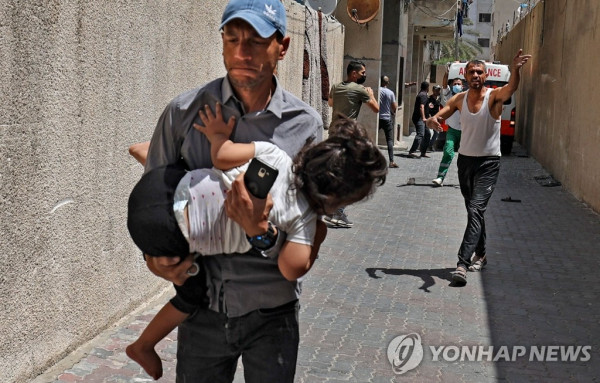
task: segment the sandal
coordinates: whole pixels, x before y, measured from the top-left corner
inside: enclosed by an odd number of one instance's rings
[[[455,282],[459,283],[466,284],[467,280],[467,271],[464,266],[458,266],[455,271],[451,273],[452,275],[452,280]]]
[[[469,266],[468,270],[471,271],[481,271],[487,264],[487,260],[485,256],[485,255],[482,257],[476,256],[474,257],[475,261]]]

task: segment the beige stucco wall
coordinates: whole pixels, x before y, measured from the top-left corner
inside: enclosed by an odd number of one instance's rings
[[[558,0],[541,2],[498,44],[498,56],[502,62],[510,62],[519,48],[523,48],[524,52],[533,54],[533,58],[522,71],[522,81],[517,92],[517,123],[516,138],[541,164],[575,196],[591,206],[595,211],[600,212],[600,158],[598,152],[600,145],[600,130],[597,125],[600,120],[600,110],[597,106],[600,99],[592,84],[600,83],[600,76],[598,56],[594,51],[600,42],[600,38],[596,32],[600,15],[600,3],[592,0],[575,1]]]
[[[126,227],[126,207],[128,194],[143,171],[127,153],[128,144],[149,139],[161,111],[175,95],[224,74],[218,27],[225,0],[187,0],[175,2],[130,0],[41,2],[0,0],[0,291],[2,336],[0,340],[0,382],[24,382],[36,375],[152,296],[170,286],[150,274],[129,237]],[[278,73],[284,86],[297,95],[301,96],[304,23],[304,8],[292,0],[285,0],[292,46]]]

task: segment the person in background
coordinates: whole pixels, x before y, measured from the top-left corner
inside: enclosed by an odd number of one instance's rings
[[[389,161],[389,168],[398,168],[398,165],[394,162],[393,141],[393,131],[396,111],[398,107],[394,92],[388,88],[389,82],[389,78],[384,75],[381,79],[379,107],[379,129],[384,131],[387,145]]]
[[[440,96],[442,87],[439,85],[434,85],[432,94],[428,98],[427,108],[426,113],[427,118],[432,116],[436,114],[440,110],[441,104],[441,98]],[[433,130],[433,133],[431,134],[431,138],[428,144],[428,151],[434,151],[434,144],[437,139],[438,135],[437,131]]]
[[[454,156],[460,145],[461,134],[460,117],[460,111],[456,110],[451,117],[446,120],[446,124],[448,127],[446,134],[446,140],[444,145],[442,157],[438,171],[437,177],[431,182],[437,186],[443,186],[443,183]],[[447,96],[452,96],[463,91],[462,79],[456,78],[451,81],[452,87],[445,86],[444,94]],[[447,83],[447,73],[444,78],[444,82]],[[445,97],[441,100],[444,101]]]
[[[426,150],[430,139],[430,130],[425,128],[426,114],[426,106],[428,101],[429,83],[425,81],[421,83],[420,90],[416,97],[413,111],[412,120],[416,130],[416,135],[412,144],[409,150],[408,156],[412,158],[418,158],[422,157],[429,158],[426,154]],[[419,149],[422,155],[419,157],[414,153]],[[428,144],[422,145],[423,140]]]
[[[330,127],[334,126],[336,120],[345,117],[356,120],[364,102],[374,113],[379,113],[379,105],[374,96],[372,88],[363,86],[366,79],[366,67],[364,62],[354,60],[349,62],[346,71],[346,80],[332,86],[328,98],[328,105],[333,108],[332,113],[332,120]],[[324,221],[333,227],[343,227],[348,228],[353,226],[353,222],[349,220],[344,207],[340,207],[334,214],[325,216]],[[335,130],[330,128],[329,135],[335,135]]]

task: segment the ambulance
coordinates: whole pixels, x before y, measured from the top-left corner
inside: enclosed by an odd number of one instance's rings
[[[516,96],[514,93],[510,100],[506,101],[503,106],[501,117],[501,151],[502,155],[510,155],[513,145],[515,130],[516,104]],[[502,87],[508,83],[510,76],[509,66],[504,64],[485,62],[487,75],[485,86],[493,88]],[[465,72],[466,62],[455,62],[450,65],[448,75],[448,81],[450,84],[453,79],[458,78],[462,79],[465,86],[467,86],[465,79]]]

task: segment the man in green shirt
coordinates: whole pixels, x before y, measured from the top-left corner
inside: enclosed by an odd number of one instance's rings
[[[343,116],[357,120],[362,104],[365,103],[375,113],[379,113],[379,105],[377,100],[374,96],[372,88],[363,86],[366,79],[366,67],[363,62],[352,60],[347,67],[347,76],[346,80],[332,86],[329,94],[328,105],[333,108],[331,127],[337,119]],[[348,218],[344,211],[344,208],[341,208],[331,216],[326,216],[325,221],[334,226],[343,227],[350,227],[354,225]],[[336,133],[330,130],[328,134],[332,135]]]
[[[345,116],[356,120],[358,116],[363,103],[367,104],[373,112],[378,113],[379,109],[378,103],[374,96],[372,88],[362,86],[366,79],[366,68],[364,63],[359,61],[352,61],[348,64],[347,71],[347,79],[338,84],[332,86],[329,94],[328,105],[333,108],[332,119],[332,125],[339,117],[339,113]]]

